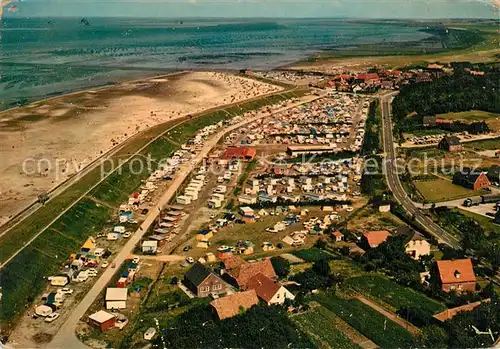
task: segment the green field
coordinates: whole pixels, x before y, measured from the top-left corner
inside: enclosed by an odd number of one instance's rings
[[[413,307],[418,308],[430,315],[440,312],[446,309],[444,305],[424,295],[409,288],[400,285],[380,275],[365,275],[359,277],[351,278],[345,281],[344,285],[348,287],[352,288],[361,293],[369,296],[388,304],[394,308],[394,310],[398,310],[404,307]]]
[[[309,311],[296,316],[292,317],[293,321],[297,324],[300,329],[306,333],[311,341],[319,348],[326,348],[350,349],[361,348],[356,344],[355,344],[343,333],[336,327],[336,323],[335,315],[324,307],[320,306]]]
[[[341,318],[350,325],[362,334],[383,348],[408,348],[412,339],[412,335],[405,329],[387,318],[367,305],[355,299],[347,300],[341,298],[333,293],[313,295],[310,299],[318,302]]]
[[[311,247],[313,248],[307,249],[297,250],[292,252],[294,255],[306,261],[307,262],[315,262],[319,260],[329,260],[333,259],[333,256],[327,252],[318,248],[315,247]]]
[[[477,195],[478,193],[470,189],[459,186],[454,184],[450,181],[440,178],[435,179],[437,180],[427,181],[413,181],[416,188],[425,199],[429,202],[434,202],[445,201],[468,197],[472,195]]]
[[[500,138],[492,138],[494,139],[490,139],[478,141],[464,143],[464,147],[472,148],[476,150],[500,150]]]
[[[90,235],[95,235],[102,230],[107,223],[112,223],[112,209],[85,197],[78,202],[2,269],[0,277],[3,295],[0,317],[3,326],[10,327],[17,316],[28,306],[46,285],[44,277],[57,272],[59,267],[68,257],[69,252],[78,252],[79,247]],[[136,137],[133,142],[126,144],[115,159],[114,164],[108,163],[104,166],[105,171],[115,168],[120,168],[91,191],[90,196],[116,208],[141,185],[141,180],[149,175],[149,170],[133,159],[144,160],[149,155],[154,159],[161,159],[169,156],[178,147],[163,138],[159,138],[146,147],[141,153],[119,167],[120,159],[125,159],[162,133],[173,127],[172,122],[149,129]],[[96,183],[100,180],[102,168],[98,167],[68,189],[30,216],[11,231],[0,238],[0,260],[5,261],[43,228],[51,222],[57,214],[70,205]],[[199,129],[215,122],[213,112],[179,124],[174,130],[181,130],[178,134],[188,138],[193,136]],[[272,96],[259,100],[255,100],[235,107],[227,108],[235,112],[243,112],[261,105],[302,95],[304,90],[290,93],[282,93],[276,97]],[[229,114],[222,112],[215,112],[218,118],[225,114],[229,119]],[[151,170],[156,169],[157,163],[152,161]],[[25,273],[25,269],[30,269],[30,273]],[[28,277],[19,277],[20,273]]]
[[[458,112],[454,112],[436,115],[437,118],[447,119],[455,121],[460,121],[466,123],[470,123],[474,122],[483,121],[487,123],[490,128],[496,131],[500,130],[500,115],[495,113],[477,110],[472,110],[470,111]]]

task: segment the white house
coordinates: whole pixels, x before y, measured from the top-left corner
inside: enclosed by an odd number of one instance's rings
[[[405,247],[405,252],[409,255],[414,259],[418,260],[421,256],[430,254],[430,250],[431,244],[420,234],[415,232],[411,239],[408,242]]]
[[[272,280],[266,276],[260,273],[251,278],[247,283],[247,289],[249,290],[254,289],[258,297],[269,305],[274,304],[283,304],[286,299],[294,300],[295,296],[282,285],[279,283]]]
[[[105,303],[106,301],[106,309],[110,310],[111,309],[124,309],[126,308],[127,296],[127,288],[112,288],[110,287],[106,289]]]

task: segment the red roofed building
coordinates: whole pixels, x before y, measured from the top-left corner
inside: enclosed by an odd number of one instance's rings
[[[344,238],[344,233],[343,235],[340,231],[336,231],[331,233],[332,237],[335,241],[336,242],[341,242]]]
[[[362,236],[362,242],[365,246],[370,248],[374,248],[378,247],[381,243],[385,242],[391,234],[387,231],[383,230],[385,231],[378,231],[364,232]]]
[[[228,160],[235,159],[239,159],[245,161],[251,161],[255,158],[256,152],[256,148],[252,147],[228,147],[224,153],[222,155],[222,159]]]
[[[217,314],[218,318],[221,320],[232,317],[241,313],[242,310],[246,311],[253,306],[258,304],[258,298],[256,293],[253,289],[248,291],[235,293],[224,297],[213,300],[210,304],[214,309]]]
[[[376,73],[367,73],[365,74],[359,74],[356,76],[356,80],[362,80],[365,84],[374,85],[380,83],[380,78],[378,74]]]
[[[469,259],[461,259],[459,260],[445,260],[435,262],[437,266],[436,270],[438,274],[436,278],[440,285],[443,292],[448,292],[453,291],[460,292],[464,292],[468,291],[473,292],[476,290],[476,279],[471,260]]]
[[[257,296],[269,305],[274,304],[283,304],[286,299],[294,300],[295,296],[282,285],[278,282],[272,280],[263,274],[259,273],[248,280],[247,285],[247,289],[251,290],[255,290]]]
[[[230,278],[234,285],[235,284],[241,289],[247,289],[247,284],[250,279],[259,273],[264,275],[272,280],[276,280],[277,276],[271,263],[270,259],[249,263],[239,259],[244,262],[242,263],[234,259],[239,257],[232,257],[224,261],[225,271]]]

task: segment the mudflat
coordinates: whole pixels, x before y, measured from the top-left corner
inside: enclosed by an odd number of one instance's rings
[[[2,140],[0,170],[0,223],[7,221],[10,217],[37,199],[38,195],[53,188],[110,150],[144,129],[194,113],[219,106],[240,101],[279,90],[279,87],[228,73],[212,72],[187,72],[177,74],[127,82],[104,88],[79,92],[33,103],[23,107],[0,113],[0,136]]]

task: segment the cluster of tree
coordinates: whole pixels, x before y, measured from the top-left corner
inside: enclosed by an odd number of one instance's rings
[[[379,132],[379,121],[376,116],[376,111],[378,107],[378,102],[373,102],[370,104],[368,116],[366,122],[364,140],[361,151],[361,155],[368,155],[378,153],[381,149],[380,145]]]
[[[160,347],[181,348],[220,348],[224,347],[243,348],[284,348],[288,347],[303,348],[309,348],[314,347],[306,335],[296,328],[284,309],[279,306],[257,305],[237,316],[220,321],[216,318],[210,307],[204,306],[197,306],[176,317],[162,333],[157,336],[155,344]]]
[[[313,290],[319,289],[323,289],[331,287],[335,285],[339,285],[343,283],[343,279],[341,275],[335,274],[332,273],[328,260],[324,259],[321,259],[313,263],[312,267],[307,269],[300,273],[294,275],[291,279],[299,284],[299,289],[303,292],[309,292]]]
[[[399,283],[406,286],[414,286],[420,284],[420,272],[425,271],[424,265],[420,262],[415,260],[405,253],[406,236],[402,235],[388,237],[387,241],[381,244],[376,248],[371,248],[361,257],[361,261],[367,271],[382,271],[391,276]]]
[[[423,327],[421,334],[415,337],[414,346],[420,348],[477,348],[492,347],[497,336],[500,330],[500,302],[497,296],[494,294],[490,302],[484,302],[478,307],[471,311],[461,312],[441,325],[431,325]]]
[[[481,257],[491,264],[494,273],[500,269],[500,236],[494,232],[490,232],[487,234],[483,227],[476,221],[472,218],[466,216],[455,210],[452,210],[446,207],[438,207],[433,209],[433,213],[438,217],[441,225],[448,228],[452,227],[461,233],[461,237],[460,246],[461,244],[462,253],[470,250],[474,250]]]
[[[415,112],[421,117],[443,113],[473,110],[480,110],[498,113],[500,112],[500,97],[498,93],[498,82],[500,79],[500,71],[490,71],[482,76],[475,76],[461,70],[457,70],[453,75],[443,77],[428,83],[412,84],[402,87],[399,94],[394,100],[392,106],[393,114],[397,121],[400,128],[414,127],[414,120],[407,118],[407,116]]]
[[[274,270],[279,279],[281,279],[285,278],[289,275],[291,267],[289,261],[279,256],[276,256],[271,258],[271,262]]]

